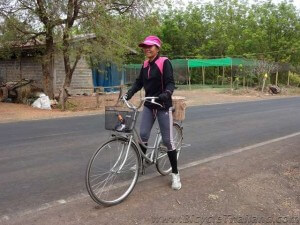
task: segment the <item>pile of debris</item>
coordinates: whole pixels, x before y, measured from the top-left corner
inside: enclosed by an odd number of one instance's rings
[[[274,94],[278,94],[282,91],[281,90],[278,86],[274,85],[269,85],[269,89],[268,92],[273,95]]]
[[[43,93],[43,89],[37,86],[33,80],[23,79],[21,80],[12,82],[2,83],[0,85],[0,102],[6,102],[21,103],[31,105],[39,96],[42,91]]]

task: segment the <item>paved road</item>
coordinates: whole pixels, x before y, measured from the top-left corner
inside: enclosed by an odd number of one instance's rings
[[[90,157],[99,144],[108,137],[108,133],[103,129],[104,123],[104,117],[100,115],[82,117],[0,124],[0,216],[38,207],[45,203],[69,197],[81,193],[85,193],[84,178],[85,168]],[[190,107],[187,112],[187,118],[184,125],[185,138],[184,142],[191,145],[182,156],[180,163],[182,164],[231,150],[300,131],[300,97],[262,101],[194,107]]]

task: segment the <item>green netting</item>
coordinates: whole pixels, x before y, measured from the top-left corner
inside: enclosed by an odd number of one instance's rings
[[[254,60],[250,60],[242,58],[234,58],[226,57],[228,58],[208,59],[175,59],[171,60],[172,65],[173,69],[175,82],[180,83],[187,83],[189,79],[190,74],[192,70],[188,70],[193,68],[218,67],[230,67],[234,74],[236,74],[238,70],[240,74],[242,70],[245,71],[246,68],[251,68],[256,66],[258,61]],[[126,83],[132,83],[138,75],[140,71],[142,64],[129,64],[125,66],[125,71]],[[243,67],[244,69],[240,69]]]
[[[189,68],[206,67],[226,66],[231,66],[232,61],[231,58],[221,58],[219,59],[189,59],[188,62]]]
[[[125,64],[125,69],[141,69],[142,65],[143,64],[127,64],[126,66]]]
[[[255,64],[255,61],[251,60],[244,59],[240,58],[231,58],[227,57],[229,58],[210,59],[190,59],[188,60],[188,64],[189,68],[206,67],[216,67],[220,66],[224,67],[233,66],[241,66],[239,65],[246,66],[251,66]]]
[[[251,60],[240,58],[234,58],[226,57],[228,58],[208,59],[177,59],[171,60],[171,62],[173,66],[173,68],[185,68],[189,67],[190,68],[205,67],[232,66],[241,66],[239,65],[248,66],[252,66],[256,65],[256,61],[255,60]],[[132,69],[139,69],[141,68],[141,64],[129,64],[125,66],[125,68]]]
[[[175,82],[179,83],[183,83],[187,82],[189,78],[188,61],[189,60],[181,59],[173,59],[175,60],[171,60],[172,68],[173,66],[173,71]]]

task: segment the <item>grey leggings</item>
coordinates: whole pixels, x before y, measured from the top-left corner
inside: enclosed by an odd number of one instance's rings
[[[172,128],[173,124],[172,107],[167,110],[159,110],[153,109],[155,110],[149,109],[145,105],[142,114],[142,116],[140,130],[140,134],[141,138],[144,143],[147,143],[150,136],[151,130],[155,121],[157,117],[162,137],[163,142],[169,151],[175,150],[173,139],[173,130]]]

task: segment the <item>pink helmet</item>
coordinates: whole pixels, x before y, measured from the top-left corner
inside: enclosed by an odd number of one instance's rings
[[[150,46],[156,45],[159,49],[161,46],[161,40],[156,36],[149,36],[145,38],[143,42],[139,44],[139,47]]]

